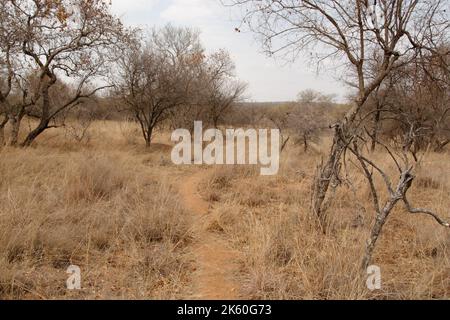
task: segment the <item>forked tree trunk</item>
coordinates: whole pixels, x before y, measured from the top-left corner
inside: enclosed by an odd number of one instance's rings
[[[37,137],[49,128],[49,124],[51,120],[52,116],[50,114],[50,99],[49,90],[52,85],[56,82],[56,79],[48,83],[42,90],[42,112],[38,126],[33,130],[29,133],[21,145],[23,147],[30,147]]]
[[[325,164],[321,167],[314,185],[312,208],[313,212],[319,220],[320,224],[324,228],[327,220],[326,213],[323,207],[331,182],[335,174],[340,162],[342,154],[346,147],[346,143],[343,139],[343,135],[347,136],[351,136],[351,132],[353,124],[362,104],[355,104],[352,108],[346,115],[343,121],[338,125],[336,125],[333,144]]]

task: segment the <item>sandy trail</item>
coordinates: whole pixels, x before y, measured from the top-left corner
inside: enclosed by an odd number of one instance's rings
[[[237,263],[237,253],[228,247],[225,241],[219,235],[205,229],[209,211],[209,203],[202,199],[198,191],[199,186],[205,175],[204,170],[199,172],[185,179],[181,184],[180,189],[180,193],[184,206],[193,216],[195,222],[194,231],[194,242],[193,251],[196,261],[196,270],[193,276],[193,291],[190,299],[209,300],[231,300],[239,298],[239,283],[234,279],[239,267]]]

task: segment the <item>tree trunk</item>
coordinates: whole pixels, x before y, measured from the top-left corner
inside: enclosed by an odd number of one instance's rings
[[[152,147],[151,146],[153,135],[153,127],[148,127],[147,131],[145,135],[146,147],[148,148]]]
[[[0,146],[4,146],[6,143],[4,129],[8,121],[8,117],[4,116],[6,117],[0,122]]]
[[[11,128],[9,142],[8,144],[11,146],[16,146],[18,142],[20,129],[21,119],[22,121],[22,116],[20,115],[17,116],[13,115],[14,116],[10,116],[9,120]]]
[[[372,139],[371,150],[373,152],[375,152],[377,144],[378,135],[380,130],[380,125],[381,125],[380,121],[381,117],[381,113],[380,106],[377,107],[377,112],[375,113],[374,120],[374,127],[371,138]]]
[[[30,132],[24,141],[21,145],[23,147],[28,147],[32,145],[32,144],[39,135],[41,134],[48,128],[49,120],[43,120],[45,121],[41,121],[37,128]]]
[[[340,140],[335,138],[329,157],[326,163],[321,167],[317,178],[315,182],[313,196],[313,212],[319,220],[324,233],[327,219],[325,211],[323,207],[329,187],[335,173],[336,166],[340,158],[343,148]]]
[[[388,217],[398,200],[390,199],[386,204],[381,213],[377,216],[376,221],[372,229],[370,237],[368,241],[362,265],[363,270],[367,270],[370,265],[375,248],[378,239],[381,233],[383,227],[387,221]]]
[[[367,270],[371,263],[372,258],[375,248],[376,244],[384,226],[390,214],[396,205],[400,200],[405,199],[407,192],[411,188],[414,176],[408,171],[402,173],[400,180],[396,189],[394,193],[390,195],[389,199],[386,203],[383,209],[377,216],[375,223],[372,229],[370,237],[367,243],[366,251],[362,262],[362,266],[363,270]]]
[[[313,189],[314,190],[312,207],[313,213],[317,216],[323,228],[326,224],[326,214],[323,209],[323,205],[331,182],[335,174],[343,152],[346,146],[346,142],[342,138],[351,137],[352,126],[362,104],[356,103],[346,115],[343,121],[339,124],[335,126],[335,133],[332,147],[329,153],[328,159],[325,164],[320,170]]]
[[[35,139],[47,129],[48,129],[51,118],[50,113],[50,101],[49,90],[56,80],[48,83],[42,90],[42,112],[39,125],[33,130],[31,131],[21,145],[23,147],[27,147],[31,146]]]

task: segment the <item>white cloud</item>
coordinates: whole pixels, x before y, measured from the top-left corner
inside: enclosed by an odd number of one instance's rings
[[[155,13],[159,14],[158,10],[158,6],[160,5],[161,0],[112,0],[112,12],[119,16],[126,24],[135,26],[139,25],[140,26],[152,24],[155,19]]]
[[[119,14],[128,14],[144,10],[145,11],[149,10],[155,7],[155,5],[160,1],[158,0],[112,0],[112,5],[113,11]]]
[[[161,14],[162,18],[169,21],[184,22],[191,22],[195,21],[199,19],[207,19],[212,17],[216,6],[213,0],[174,0]]]

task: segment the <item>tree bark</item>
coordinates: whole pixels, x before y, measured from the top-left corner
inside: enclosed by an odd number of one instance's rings
[[[386,222],[388,217],[392,210],[395,206],[399,199],[390,199],[385,205],[381,213],[377,217],[374,225],[372,229],[370,237],[367,243],[365,254],[363,259],[362,266],[363,270],[367,270],[371,262],[375,247],[382,230]]]
[[[314,190],[313,197],[313,205],[312,203],[313,212],[317,217],[322,225],[324,227],[326,220],[326,214],[323,209],[323,205],[332,179],[334,175],[342,154],[346,146],[346,142],[342,140],[347,136],[351,136],[351,131],[353,123],[360,109],[361,104],[357,103],[352,108],[346,115],[343,121],[335,126],[335,132],[332,147],[329,154],[328,159],[325,164],[320,170],[319,175],[315,182],[313,189]]]
[[[11,127],[10,136],[9,140],[8,145],[12,146],[16,146],[18,143],[20,129],[21,121],[23,117],[24,116],[18,115],[14,115],[10,116],[9,121]]]
[[[22,143],[21,146],[24,147],[28,147],[32,145],[32,144],[40,134],[42,134],[48,127],[49,121],[47,120],[43,121],[41,121],[37,128],[36,128],[30,132]]]
[[[313,212],[319,220],[324,232],[327,218],[325,210],[323,210],[323,204],[324,204],[329,187],[335,173],[336,164],[339,160],[343,149],[339,140],[335,138],[334,142],[327,161],[322,167],[315,182],[314,188],[313,199]]]
[[[49,124],[51,119],[50,112],[50,101],[49,90],[52,85],[56,82],[56,78],[54,78],[49,80],[49,81],[42,90],[42,113],[40,119],[39,125],[33,130],[29,133],[21,145],[23,147],[27,147],[31,146],[35,139],[47,129],[49,128]]]
[[[390,214],[395,207],[398,202],[405,198],[408,191],[411,188],[414,176],[408,171],[402,173],[400,180],[396,189],[390,196],[383,209],[377,216],[375,223],[372,229],[370,237],[367,243],[366,251],[362,262],[362,266],[363,270],[367,270],[371,262],[375,247],[382,230]]]
[[[151,146],[153,135],[153,129],[155,129],[151,126],[149,126],[147,130],[145,135],[146,147],[148,148],[152,147]]]
[[[374,117],[374,126],[371,138],[372,140],[371,147],[371,151],[374,152],[375,152],[377,144],[378,136],[380,129],[380,125],[381,125],[380,121],[381,117],[381,113],[380,106],[377,106],[377,110]]]
[[[6,143],[4,129],[8,121],[8,117],[5,116],[3,120],[0,123],[0,146],[4,146]]]

